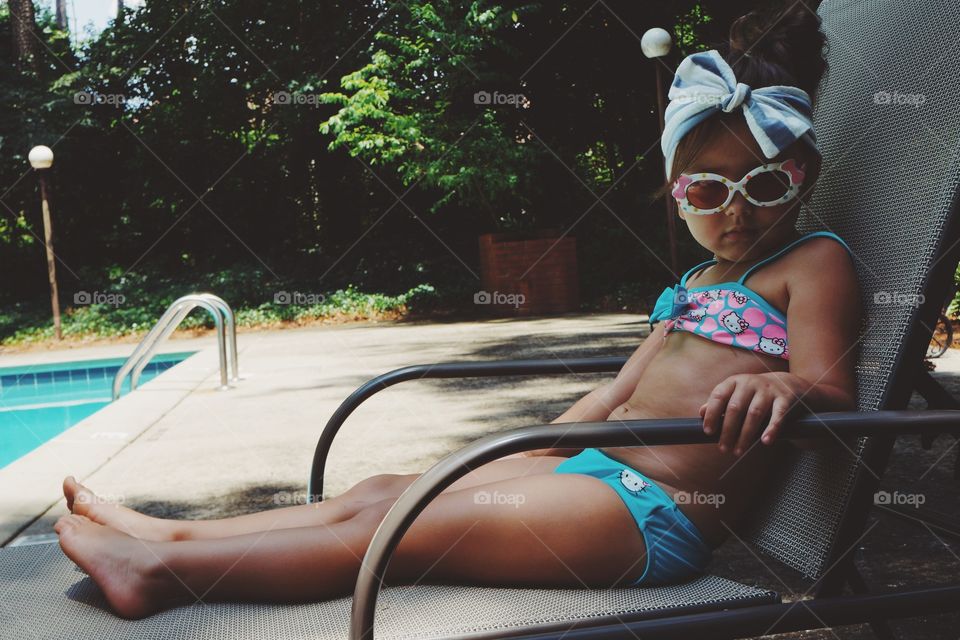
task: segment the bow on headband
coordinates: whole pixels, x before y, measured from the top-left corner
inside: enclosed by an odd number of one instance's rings
[[[670,102],[665,111],[665,126],[661,141],[661,145],[665,158],[667,176],[671,171],[675,151],[681,139],[694,127],[717,111],[731,112],[742,107],[749,129],[767,158],[774,158],[798,139],[803,139],[818,153],[812,122],[812,108],[809,95],[798,87],[778,85],[753,89],[748,85],[737,81],[731,68],[716,49],[688,55],[678,67],[668,95]]]

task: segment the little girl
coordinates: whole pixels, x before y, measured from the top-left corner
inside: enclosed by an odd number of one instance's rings
[[[410,527],[392,558],[385,583],[447,582],[497,586],[596,587],[656,585],[685,580],[705,570],[714,548],[735,531],[777,459],[791,446],[837,446],[836,438],[789,442],[777,437],[788,413],[855,410],[855,347],[860,315],[857,279],[846,245],[834,233],[799,234],[795,227],[799,209],[820,172],[820,161],[811,124],[812,98],[825,68],[818,17],[801,5],[787,10],[754,12],[735,21],[724,49],[696,53],[681,61],[673,81],[662,143],[670,192],[693,238],[715,256],[685,273],[678,284],[665,290],[650,318],[656,326],[614,379],[589,393],[553,422],[567,422],[701,416],[705,433],[719,435],[719,444],[606,448],[540,450],[493,461],[465,475],[437,497]],[[117,615],[139,618],[165,608],[207,600],[314,601],[351,595],[369,540],[396,499],[419,475],[375,475],[327,501],[218,520],[180,521],[158,519],[103,501],[69,476],[63,486],[70,513],[55,524],[63,551],[99,584]],[[478,500],[479,493],[508,496],[508,500]]]

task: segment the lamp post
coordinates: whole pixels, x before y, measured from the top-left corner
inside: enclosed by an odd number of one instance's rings
[[[642,37],[641,42],[642,53],[648,58],[655,60],[656,88],[660,129],[662,135],[664,128],[665,99],[664,97],[662,77],[662,68],[665,63],[660,59],[668,54],[672,45],[672,38],[667,31],[656,26],[646,31]],[[666,200],[667,227],[670,252],[671,268],[674,274],[678,274],[678,266],[676,241],[674,201],[668,196]],[[665,170],[665,179],[668,177]]]
[[[58,293],[55,268],[55,258],[53,248],[52,227],[48,197],[47,179],[46,175],[53,162],[53,151],[48,147],[40,145],[31,149],[28,156],[29,161],[32,167],[37,170],[41,189],[42,209],[45,243],[54,327],[55,336],[58,340],[62,340],[62,335]]]

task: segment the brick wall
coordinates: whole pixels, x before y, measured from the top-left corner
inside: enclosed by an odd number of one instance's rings
[[[480,236],[481,287],[487,295],[483,306],[494,315],[536,315],[576,311],[579,306],[579,293],[575,237],[560,237],[557,230],[545,230],[540,232],[488,234]]]

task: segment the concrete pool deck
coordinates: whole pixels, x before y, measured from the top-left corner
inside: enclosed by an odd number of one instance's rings
[[[372,377],[403,366],[444,361],[630,354],[647,333],[646,315],[606,314],[443,323],[361,323],[292,330],[240,332],[238,343],[241,380],[228,391],[218,391],[217,363],[213,337],[166,342],[163,352],[199,350],[196,354],[0,471],[0,540],[51,533],[55,520],[67,511],[59,488],[63,477],[71,473],[99,492],[130,505],[162,505],[160,512],[189,517],[212,517],[275,507],[274,494],[304,493],[316,441],[328,417],[351,392]],[[608,374],[552,376],[548,388],[543,377],[408,382],[381,392],[364,402],[345,424],[334,443],[328,465],[325,495],[337,495],[370,474],[421,472],[448,453],[489,432],[552,420]],[[0,356],[0,367],[128,355],[136,345],[124,345]]]

